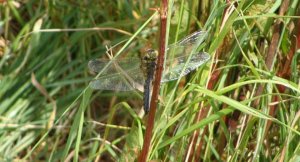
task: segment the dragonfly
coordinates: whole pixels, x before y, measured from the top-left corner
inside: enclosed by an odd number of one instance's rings
[[[88,66],[89,70],[94,73],[102,72],[99,77],[97,77],[90,82],[90,87],[93,89],[119,91],[127,91],[138,90],[144,93],[143,100],[144,98],[144,109],[145,113],[148,113],[150,109],[150,102],[152,83],[155,74],[157,57],[158,51],[149,48],[141,58],[137,57],[116,59],[94,59],[89,61]],[[166,58],[161,83],[163,83],[179,79],[184,76],[195,70],[200,66],[207,62],[210,58],[209,54],[205,52],[196,52],[196,50],[206,38],[207,32],[205,31],[197,31],[175,43],[169,45],[166,49]]]

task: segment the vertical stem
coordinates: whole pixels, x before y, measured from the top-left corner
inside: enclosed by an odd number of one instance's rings
[[[150,106],[150,111],[147,123],[147,125],[145,134],[143,147],[140,155],[138,161],[141,162],[146,162],[150,146],[151,139],[152,135],[152,132],[154,125],[155,114],[158,100],[158,96],[160,87],[160,83],[162,76],[164,60],[166,41],[166,35],[167,19],[167,15],[168,7],[167,9],[168,1],[166,0],[162,0],[160,11],[161,24],[160,29],[160,46],[156,69],[156,73],[154,82],[152,96]]]

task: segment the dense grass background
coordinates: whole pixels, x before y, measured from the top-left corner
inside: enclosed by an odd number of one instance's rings
[[[148,47],[158,48],[159,14],[149,8],[159,7],[159,3],[145,0],[119,1],[106,0],[98,1],[14,1],[0,1],[0,155],[0,161],[24,160],[29,161],[132,161],[136,159],[143,143],[143,135],[146,125],[146,117],[141,115],[142,99],[141,94],[136,92],[118,93],[107,91],[94,91],[88,88],[88,82],[95,77],[88,72],[87,63],[90,59],[104,57],[108,47],[113,46],[113,53],[122,57],[141,54]],[[214,1],[169,1],[168,42],[172,43],[194,31],[201,29],[209,33],[203,49],[211,55],[211,60],[195,72],[183,79],[166,84],[161,87],[161,93],[149,155],[149,159],[160,161],[286,161],[300,161],[299,126],[299,62],[299,7],[299,1],[284,1],[261,0],[232,2]]]

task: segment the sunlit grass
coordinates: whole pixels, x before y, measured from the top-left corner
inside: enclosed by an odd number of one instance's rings
[[[134,92],[120,93],[109,91],[95,91],[88,87],[89,81],[95,77],[89,73],[87,66],[88,60],[105,57],[106,48],[113,46],[113,53],[121,59],[127,55],[139,55],[147,47],[158,48],[159,15],[149,8],[160,6],[151,1],[101,1],[97,2],[75,1],[40,1],[30,0],[25,2],[11,1],[0,3],[0,129],[0,161],[24,160],[31,161],[96,161],[135,161],[142,146],[147,116],[142,117],[140,112],[142,108],[142,97]],[[187,150],[191,147],[194,153],[189,154],[195,157],[199,156],[202,161],[297,161],[299,149],[299,56],[299,51],[295,50],[289,66],[291,73],[284,71],[288,56],[299,35],[292,27],[299,19],[294,8],[300,9],[293,1],[284,16],[278,14],[280,4],[267,1],[256,1],[252,2],[239,1],[232,10],[225,10],[231,5],[220,2],[203,1],[200,9],[197,1],[170,1],[168,35],[169,44],[177,41],[189,34],[200,29],[208,31],[208,36],[201,49],[212,55],[210,61],[179,81],[175,81],[162,85],[149,156],[150,160],[173,161],[184,161],[188,156]],[[270,47],[276,28],[275,22],[280,19],[284,23],[279,33],[278,45]],[[196,139],[202,143],[201,147],[191,146],[189,142],[197,129],[199,134]],[[207,114],[202,120],[196,120],[198,112],[207,108]],[[266,58],[271,48],[277,48],[271,63]]]

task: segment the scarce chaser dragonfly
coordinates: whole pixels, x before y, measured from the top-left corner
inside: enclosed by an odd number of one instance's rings
[[[147,114],[148,110],[149,112],[151,91],[152,83],[156,68],[157,52],[151,49],[146,52],[146,54],[140,58],[138,57],[132,58],[105,60],[101,59],[97,59],[89,61],[88,66],[90,70],[95,73],[100,73],[98,72],[103,71],[99,77],[95,79],[90,82],[90,87],[93,89],[109,90],[124,91],[129,91],[137,89],[143,92],[144,90],[144,109]],[[166,50],[166,56],[167,56],[161,81],[162,83],[178,79],[186,75],[208,61],[210,59],[210,55],[205,52],[196,52],[196,50],[199,46],[204,40],[206,36],[207,32],[203,31],[197,31],[177,42],[168,46]],[[111,64],[107,66],[108,62]]]

